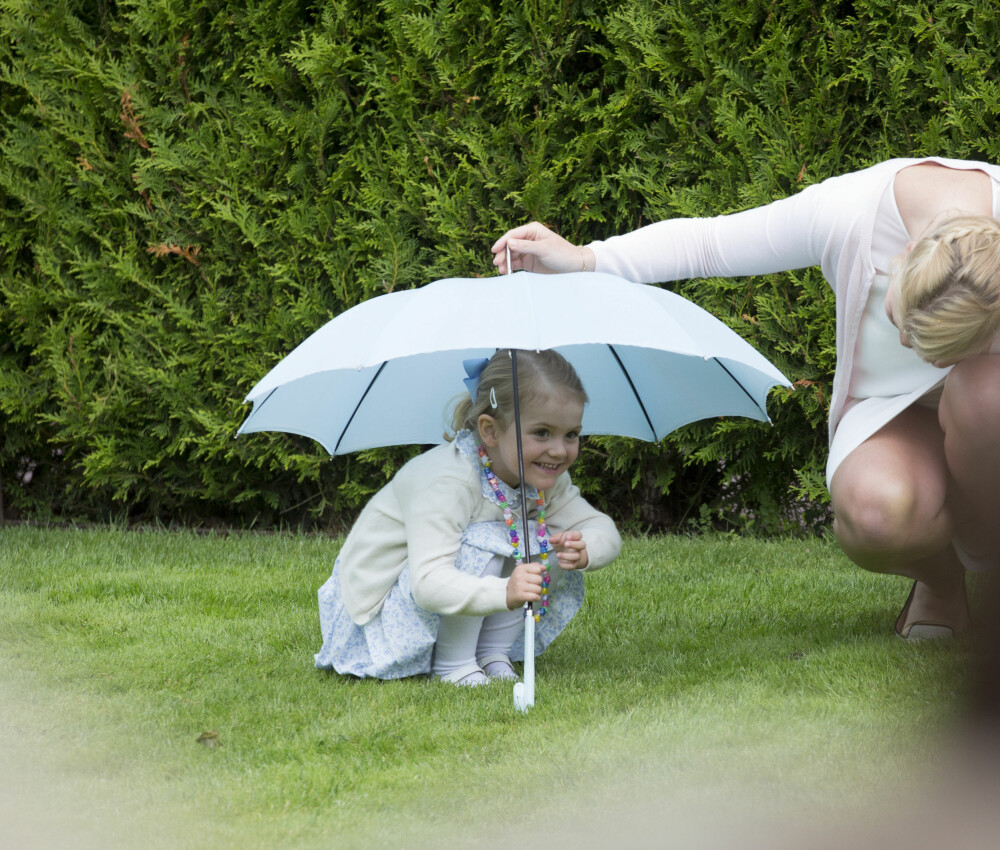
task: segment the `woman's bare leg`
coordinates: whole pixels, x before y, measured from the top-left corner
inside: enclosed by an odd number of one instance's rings
[[[917,583],[906,621],[921,620],[953,624],[960,632],[969,625],[963,570],[951,544],[954,526],[948,501],[949,477],[944,445],[945,437],[934,410],[918,406],[909,408],[854,450],[840,465],[830,486],[835,517],[834,532],[849,558],[866,570],[912,577]]]
[[[1000,355],[984,355],[964,360],[954,367],[946,380],[939,410],[940,423],[945,435],[944,449],[951,478],[950,502],[957,542],[981,564],[995,567],[1000,565]]]

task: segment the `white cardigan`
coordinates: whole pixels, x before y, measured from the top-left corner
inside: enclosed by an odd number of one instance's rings
[[[484,496],[480,466],[464,454],[454,442],[433,448],[409,461],[365,506],[340,552],[341,590],[346,609],[355,623],[362,626],[378,614],[386,597],[408,562],[412,593],[419,606],[444,615],[483,615],[506,610],[506,578],[489,576],[475,577],[456,570],[455,561],[466,527],[475,522],[503,522],[502,508]],[[588,571],[605,566],[618,556],[622,540],[612,520],[591,506],[571,482],[568,472],[561,475],[550,490],[545,491],[546,524],[550,531],[580,530],[587,545]]]
[[[898,172],[907,166],[930,161],[955,169],[980,170],[1000,180],[1000,167],[991,164],[931,157],[889,160],[866,169],[827,179],[785,199],[739,213],[711,218],[684,218],[661,221],[627,234],[589,244],[596,257],[596,270],[647,283],[702,277],[729,277],[772,273],[818,265],[835,292],[837,361],[829,413],[829,439],[832,444],[838,425],[851,403],[849,392],[860,323],[875,273],[870,250],[875,219],[882,194]],[[851,435],[855,444],[839,454],[836,461],[936,385],[947,372],[939,369],[925,384],[878,407],[865,422],[863,431]],[[828,483],[834,469],[827,468]]]

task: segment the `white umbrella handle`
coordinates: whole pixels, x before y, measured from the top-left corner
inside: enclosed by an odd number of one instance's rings
[[[520,711],[525,712],[534,705],[535,677],[535,654],[534,650],[535,624],[533,613],[526,605],[525,610],[525,618],[523,681],[515,684],[513,689],[514,705]]]

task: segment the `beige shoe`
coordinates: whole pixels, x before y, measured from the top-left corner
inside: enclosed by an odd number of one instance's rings
[[[914,597],[917,582],[915,580],[906,601],[895,623],[895,631],[902,639],[912,642],[941,639],[954,638],[958,631],[955,625],[946,621],[916,620],[907,623],[907,617],[910,605]]]

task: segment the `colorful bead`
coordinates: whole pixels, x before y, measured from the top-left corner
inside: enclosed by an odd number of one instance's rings
[[[549,545],[543,494],[540,490],[536,503],[538,511],[538,538],[539,558],[542,568],[541,608],[533,611],[535,623],[539,622],[541,616],[546,612],[549,602],[548,597],[551,578],[548,568],[548,557]],[[489,483],[503,509],[504,523],[508,527],[515,565],[519,565],[522,561],[516,524],[512,511],[507,504],[507,500],[500,488],[497,476],[493,473],[490,460],[484,447],[479,445],[479,454],[481,462],[486,471],[486,476]]]

